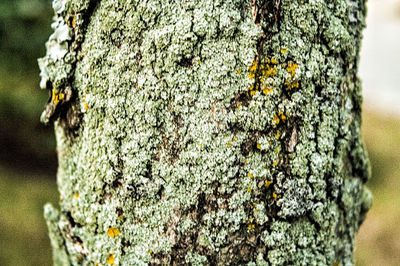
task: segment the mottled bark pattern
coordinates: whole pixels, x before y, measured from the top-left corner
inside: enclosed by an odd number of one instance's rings
[[[47,55],[40,60],[42,87],[51,90],[51,98],[43,116],[45,121],[55,121],[59,167],[57,177],[61,197],[59,211],[48,204],[45,209],[56,265],[93,265],[183,265],[299,265],[352,265],[354,237],[371,203],[371,195],[364,185],[369,176],[368,161],[360,136],[361,92],[357,71],[361,33],[365,19],[365,4],[363,0],[273,0],[269,1],[247,0],[164,1],[158,0],[54,0],[55,17],[54,32],[47,44]]]

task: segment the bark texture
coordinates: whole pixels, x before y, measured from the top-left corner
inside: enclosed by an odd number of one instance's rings
[[[41,71],[41,87],[49,89],[51,96],[42,117],[42,121],[55,123],[59,164],[57,177],[60,194],[60,210],[46,204],[45,212],[56,265],[103,265],[108,264],[131,265],[244,265],[349,265],[353,263],[354,237],[371,203],[371,194],[364,186],[369,174],[369,165],[360,134],[361,92],[357,71],[360,42],[365,16],[364,0],[269,0],[188,0],[184,1],[148,0],[54,0],[55,18],[45,57],[39,60]]]

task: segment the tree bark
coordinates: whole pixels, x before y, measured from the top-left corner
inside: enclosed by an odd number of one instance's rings
[[[46,204],[45,212],[56,265],[103,265],[108,264],[131,265],[237,265],[241,264],[256,265],[348,265],[353,263],[354,237],[371,203],[371,195],[364,185],[369,176],[369,165],[360,134],[362,96],[357,70],[360,42],[365,22],[365,4],[363,0],[273,0],[269,1],[249,0],[162,1],[158,0],[54,0],[54,34],[48,39],[46,56],[39,60],[41,71],[41,87],[49,90],[51,96],[42,117],[43,122],[55,124],[59,165],[57,178],[60,194],[60,211]]]

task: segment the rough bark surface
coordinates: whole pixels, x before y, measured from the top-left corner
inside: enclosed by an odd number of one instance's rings
[[[39,60],[41,71],[41,87],[49,89],[51,97],[42,116],[43,122],[55,122],[59,167],[57,177],[60,194],[60,211],[46,204],[45,212],[56,264],[182,265],[291,265],[348,265],[353,263],[354,237],[371,203],[371,194],[363,185],[369,177],[368,160],[360,137],[361,91],[357,71],[361,32],[364,26],[365,4],[363,0],[270,0],[198,0],[177,1],[157,0],[54,0],[55,18],[45,57]]]

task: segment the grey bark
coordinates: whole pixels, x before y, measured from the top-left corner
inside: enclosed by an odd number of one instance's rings
[[[56,265],[103,265],[107,264],[130,265],[182,265],[291,265],[349,265],[353,263],[354,237],[371,203],[371,195],[364,185],[369,175],[369,165],[360,134],[361,114],[361,90],[357,72],[361,34],[365,21],[365,4],[363,0],[305,1],[301,0],[249,1],[240,0],[174,1],[150,0],[54,0],[54,33],[46,44],[48,54],[38,61],[41,69],[41,87],[50,90],[52,95],[41,120],[55,125],[59,163],[57,178],[60,194],[60,210],[46,204],[45,212]]]

